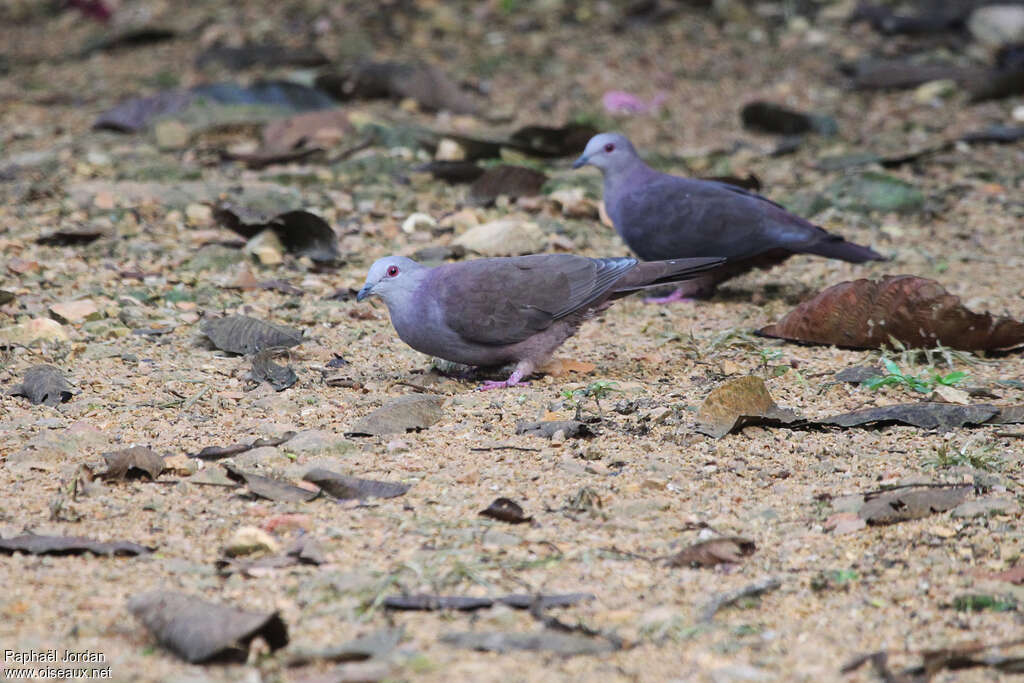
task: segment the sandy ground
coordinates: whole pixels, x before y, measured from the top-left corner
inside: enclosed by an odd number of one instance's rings
[[[962,147],[891,171],[925,193],[924,209],[900,215],[825,208],[815,220],[893,258],[861,267],[805,257],[730,282],[713,300],[660,307],[625,299],[588,324],[557,355],[595,365],[591,373],[542,377],[516,390],[479,393],[476,384],[428,376],[430,361],[398,340],[382,305],[325,299],[339,288],[359,287],[372,260],[451,239],[397,229],[413,209],[440,217],[459,208],[463,189],[409,173],[411,150],[374,147],[333,166],[293,164],[249,172],[234,164],[202,165],[193,152],[159,152],[150,136],[91,131],[93,117],[124,97],[240,75],[199,72],[192,64],[198,51],[217,37],[294,41],[319,20],[318,46],[330,54],[429,58],[459,76],[488,79],[492,111],[511,112],[515,125],[601,116],[600,95],[611,88],[669,96],[660,115],[611,120],[642,148],[681,159],[668,167],[684,174],[756,173],[773,199],[823,191],[844,173],[819,169],[822,157],[866,151],[890,154],[1009,118],[1020,97],[968,107],[962,93],[922,103],[910,92],[863,94],[846,91],[835,63],[906,46],[841,22],[841,6],[812,25],[724,22],[687,9],[663,24],[612,29],[618,10],[610,3],[564,3],[573,22],[529,6],[510,12],[475,2],[467,11],[423,1],[418,20],[395,13],[394,36],[369,12],[334,3],[206,3],[196,10],[148,0],[123,7],[182,32],[173,42],[77,58],[78,46],[106,29],[71,11],[51,18],[13,4],[19,19],[0,29],[10,68],[0,79],[0,167],[25,167],[0,187],[0,288],[18,295],[0,308],[0,329],[47,314],[50,305],[86,296],[99,303],[99,320],[63,325],[71,340],[3,350],[0,383],[11,387],[33,363],[55,363],[80,392],[55,409],[4,395],[0,407],[0,538],[31,532],[135,541],[158,549],[145,557],[0,556],[0,650],[74,649],[102,653],[115,680],[582,680],[841,680],[840,666],[858,654],[888,648],[897,667],[919,662],[911,653],[969,641],[996,643],[1021,637],[1021,611],[957,611],[955,598],[974,593],[1020,599],[1020,587],[980,577],[1013,566],[1024,547],[1018,515],[959,518],[946,513],[837,536],[824,528],[836,497],[912,481],[975,482],[981,495],[1020,499],[1024,440],[996,436],[996,427],[937,433],[909,427],[831,431],[754,427],[716,441],[694,431],[696,409],[710,390],[732,376],[763,375],[777,402],[812,417],[919,398],[897,387],[876,392],[831,380],[834,371],[877,361],[878,353],[785,344],[748,335],[823,286],[854,278],[904,273],[936,278],[973,308],[1024,318],[1024,245],[1021,234],[1024,152],[1019,144]],[[188,214],[189,201],[134,202],[125,184],[141,179],[178,189],[191,183],[283,186],[343,231],[344,267],[320,272],[304,261],[250,267],[258,279],[283,278],[306,291],[300,296],[223,288],[243,265],[196,272],[187,263],[203,242],[233,235]],[[353,504],[254,501],[176,469],[151,482],[95,483],[74,498],[67,492],[82,464],[101,472],[103,453],[139,443],[174,455],[288,432],[300,431],[301,441],[236,457],[238,465],[296,480],[313,463],[354,475],[413,485],[404,497]],[[277,656],[253,652],[247,665],[188,665],[162,650],[125,608],[128,597],[152,589],[178,590],[251,609],[281,611],[293,643]],[[464,595],[588,592],[596,599],[551,614],[621,638],[622,651],[572,657],[536,652],[497,654],[457,649],[438,640],[446,632],[539,630],[530,614],[502,606],[473,613],[385,611],[378,600],[403,591]],[[247,360],[213,351],[200,340],[200,314],[243,313],[304,329],[308,339],[289,354],[300,381],[285,392],[246,387]],[[284,546],[303,530],[320,541],[327,563],[282,569],[254,577],[219,577],[213,565],[237,528],[268,526]],[[741,131],[737,110],[757,97],[835,115],[842,135],[811,140],[790,156],[770,157],[774,139]],[[353,421],[423,381],[445,398],[443,419],[425,431],[394,437],[346,438]],[[562,394],[599,380],[616,382],[591,439],[556,442],[515,434],[516,421],[573,416]],[[289,650],[338,644],[391,626],[405,629],[397,650],[378,662],[285,668]],[[656,560],[714,532],[754,539],[758,551],[742,563],[719,570],[674,568]],[[1024,368],[1021,354],[990,358],[962,354],[953,363],[1001,404],[1022,403]],[[550,208],[531,217],[587,255],[623,255],[626,247],[598,221],[566,218]],[[697,616],[711,596],[777,576],[780,588],[722,611],[708,624]],[[476,515],[499,495],[516,499],[535,520],[514,527]],[[991,471],[928,465],[940,449],[991,453]],[[109,235],[88,246],[38,246],[39,234],[90,227]],[[596,175],[553,161],[546,170],[562,183],[595,189]],[[339,372],[357,387],[327,386],[320,369],[337,354],[349,361]],[[997,680],[1000,674],[980,668],[934,680]],[[144,324],[173,326],[169,334],[142,337],[129,331]],[[482,222],[517,212],[506,207],[473,210]],[[424,125],[450,125],[449,115],[413,114]],[[848,579],[821,587],[823,573],[839,571]],[[394,104],[352,105],[380,116]],[[872,680],[867,667],[846,680]]]

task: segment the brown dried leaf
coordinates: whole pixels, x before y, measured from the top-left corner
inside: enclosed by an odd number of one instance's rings
[[[321,263],[335,263],[341,260],[336,234],[329,224],[317,215],[305,210],[292,210],[270,217],[265,214],[242,207],[237,207],[227,202],[220,202],[212,207],[214,219],[227,228],[249,240],[267,228],[275,233],[287,251],[302,256],[307,256],[314,261]]]
[[[293,485],[288,482],[265,476],[245,472],[229,464],[225,464],[224,468],[232,480],[245,483],[249,490],[253,495],[271,500],[289,502],[308,502],[318,497],[320,491],[313,491]]]
[[[1024,585],[1024,560],[1018,560],[1014,566],[1006,570],[999,572],[979,574],[982,578],[995,579],[993,580],[1003,581],[1018,585]]]
[[[536,371],[540,374],[546,374],[557,378],[571,373],[590,374],[596,369],[596,365],[589,362],[565,358],[552,358],[545,363],[542,367]]]
[[[343,475],[321,468],[313,468],[304,475],[304,480],[314,483],[333,498],[342,499],[390,498],[403,495],[409,490],[410,485],[392,482],[386,482],[359,478]]]
[[[533,519],[532,516],[526,516],[522,507],[514,501],[505,497],[499,497],[492,502],[487,508],[479,512],[479,515],[488,517],[513,524],[517,524],[529,522]]]
[[[400,397],[389,402],[356,422],[346,436],[378,436],[390,434],[397,434],[425,429],[437,422],[444,416],[444,398],[437,396],[419,394]]]
[[[473,611],[501,604],[518,609],[537,609],[542,611],[554,607],[565,607],[595,599],[594,595],[586,593],[548,594],[511,594],[495,598],[433,595],[425,594],[390,596],[384,599],[383,606],[388,609],[408,611],[429,611],[446,610]]]
[[[201,324],[200,329],[213,343],[219,349],[233,353],[244,355],[271,348],[295,346],[303,342],[303,332],[291,328],[266,322],[245,315],[233,315],[226,317],[208,320]]]
[[[34,405],[45,405],[53,407],[69,400],[73,395],[73,389],[59,369],[51,365],[41,364],[29,368],[25,373],[21,383],[11,388],[9,395],[26,397]]]
[[[164,470],[164,458],[148,447],[140,446],[130,448],[103,454],[108,469],[99,475],[102,479],[109,480],[137,479],[143,476],[148,476],[150,480],[155,480]]]
[[[755,376],[745,376],[727,382],[714,389],[701,406],[698,416],[697,430],[714,438],[721,438],[733,430],[751,424],[788,424],[801,420],[800,416],[790,410],[777,406],[769,393],[763,380]]]
[[[869,524],[889,524],[921,518],[954,508],[966,499],[973,489],[972,485],[953,485],[949,486],[907,487],[869,493],[865,494],[865,502],[857,514]]]
[[[234,444],[227,446],[211,446],[205,447],[198,452],[189,456],[190,457],[206,460],[215,460],[230,457],[255,448],[264,447],[275,447],[285,443],[297,434],[293,431],[289,431],[279,437],[268,439],[261,438],[247,444],[242,443]]]
[[[935,281],[910,275],[901,275],[876,281],[864,279],[841,283],[825,290],[797,307],[781,320],[758,331],[759,335],[796,341],[856,348],[880,348],[891,343],[891,338],[910,348],[932,348],[938,343],[951,348],[966,350],[986,350],[1007,349],[1024,345],[1024,323],[1008,318],[975,313],[961,305],[959,298],[950,294]]]
[[[668,565],[674,567],[684,567],[693,566],[709,568],[725,563],[741,563],[744,557],[754,554],[757,545],[751,540],[742,537],[734,536],[728,537],[716,538],[693,544],[683,549],[671,557],[668,561]]]
[[[144,624],[162,646],[190,663],[200,663],[212,661],[245,661],[248,655],[248,644],[257,636],[261,637],[273,651],[288,644],[287,627],[277,613],[251,612],[210,602],[185,594],[167,591],[155,591],[135,596],[129,600],[128,607],[135,617]]]
[[[900,404],[864,409],[817,420],[815,424],[826,425],[834,425],[846,428],[868,424],[887,423],[905,424],[922,428],[947,430],[968,425],[978,425],[986,423],[1001,412],[998,406],[985,404],[969,405],[929,402],[910,404]]]
[[[527,167],[503,164],[489,169],[472,183],[468,190],[467,199],[469,203],[479,206],[490,206],[501,194],[513,199],[523,196],[534,196],[540,193],[541,188],[547,180],[547,176],[543,173]]]
[[[26,534],[21,536],[0,540],[0,553],[12,554],[16,552],[21,552],[36,555],[80,555],[88,552],[97,555],[133,556],[151,553],[153,549],[128,541],[120,541],[102,542],[83,537],[73,537]]]
[[[291,366],[282,366],[273,362],[275,352],[267,348],[253,355],[252,368],[250,375],[251,379],[255,382],[267,381],[277,391],[282,391],[294,385],[297,381],[297,375]]]
[[[303,148],[327,148],[335,146],[354,131],[347,110],[339,108],[300,113],[286,118],[273,121],[267,124],[263,131],[261,151],[265,153],[271,152],[292,151]]]

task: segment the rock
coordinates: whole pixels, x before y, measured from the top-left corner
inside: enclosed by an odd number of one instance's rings
[[[263,530],[256,527],[247,526],[237,529],[224,549],[224,554],[229,557],[236,557],[257,554],[279,554],[280,546],[270,534]]]
[[[441,161],[460,161],[466,159],[466,153],[462,146],[457,142],[449,138],[445,138],[440,140],[435,153],[435,159]]]
[[[971,403],[971,398],[968,392],[954,387],[940,384],[936,386],[933,392],[929,397],[929,400],[934,401],[959,404],[960,405],[967,405]]]
[[[914,91],[914,97],[915,101],[921,104],[928,104],[934,101],[944,99],[956,92],[957,88],[957,83],[949,79],[942,79],[944,80],[929,81],[917,87]]]
[[[516,535],[502,531],[496,528],[490,528],[483,534],[482,541],[482,545],[501,546],[515,546],[522,544],[522,539]]]
[[[590,200],[586,199],[584,189],[579,187],[556,190],[548,197],[558,205],[563,215],[570,218],[591,219],[599,219],[599,213],[597,204]]]
[[[211,244],[202,247],[187,261],[181,266],[182,270],[198,272],[210,270],[217,271],[224,271],[241,262],[245,259],[245,255],[240,249],[227,247],[223,245]]]
[[[1008,4],[980,7],[972,12],[968,19],[967,26],[975,40],[987,46],[996,47],[1024,42],[1024,6]]]
[[[234,456],[234,462],[239,468],[246,469],[254,467],[272,468],[273,467],[286,464],[287,460],[279,448],[268,446],[258,447]]]
[[[245,252],[253,257],[263,265],[277,265],[283,262],[284,247],[278,235],[273,230],[263,230],[248,241],[245,247]]]
[[[341,435],[325,430],[306,430],[300,432],[282,445],[281,450],[291,453],[312,454],[341,454],[353,448],[354,444]]]
[[[468,251],[474,252],[483,256],[511,256],[541,252],[546,245],[546,238],[540,227],[535,223],[515,218],[507,218],[475,226],[454,240],[452,244],[464,247]]]
[[[437,221],[429,215],[424,213],[412,213],[404,220],[401,226],[402,231],[407,234],[411,234],[420,230],[431,230],[438,225]]]
[[[730,683],[754,681],[764,681],[775,680],[775,676],[764,670],[745,664],[731,664],[714,669],[710,673],[710,680],[714,683]]]
[[[0,330],[0,342],[10,345],[28,345],[36,341],[51,342],[65,342],[70,340],[69,334],[58,321],[47,318],[35,318],[26,322]]]
[[[185,207],[185,215],[188,225],[197,227],[202,226],[210,226],[213,222],[213,216],[212,209],[208,204],[190,203]]]
[[[190,136],[189,130],[184,124],[179,121],[171,120],[165,120],[157,123],[154,128],[154,133],[158,149],[166,151],[182,149],[188,145]]]
[[[953,510],[952,516],[959,518],[969,518],[993,514],[1008,515],[1018,515],[1020,508],[1016,501],[1010,498],[991,496],[963,502]]]
[[[907,213],[917,211],[923,207],[925,198],[922,192],[908,182],[891,175],[870,171],[841,178],[826,190],[834,199],[834,203],[840,207],[863,212],[873,211]]]
[[[459,235],[480,224],[479,218],[474,210],[466,208],[452,214],[443,218],[440,223],[440,227],[448,229],[452,229],[455,234]]]
[[[80,322],[87,319],[97,319],[100,315],[98,307],[95,302],[89,299],[82,299],[82,300],[63,302],[54,304],[49,308],[50,315],[58,322],[63,324]]]

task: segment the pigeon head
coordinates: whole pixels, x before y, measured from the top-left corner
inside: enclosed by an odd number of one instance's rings
[[[357,301],[362,301],[373,295],[379,296],[388,304],[398,300],[402,295],[411,295],[420,283],[421,274],[429,269],[412,260],[401,256],[388,256],[378,260],[371,266],[364,285],[357,295]]]
[[[625,136],[617,133],[602,133],[590,138],[583,153],[572,166],[577,169],[589,164],[599,168],[603,173],[611,172],[628,167],[638,158],[633,146]]]

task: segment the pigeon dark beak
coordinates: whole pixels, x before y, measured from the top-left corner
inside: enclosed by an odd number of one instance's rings
[[[372,291],[373,287],[371,284],[366,284],[357,294],[356,298],[357,302],[362,302],[367,298],[372,295]]]
[[[577,159],[572,165],[572,169],[578,169],[586,165],[589,161],[589,157],[583,155]]]

